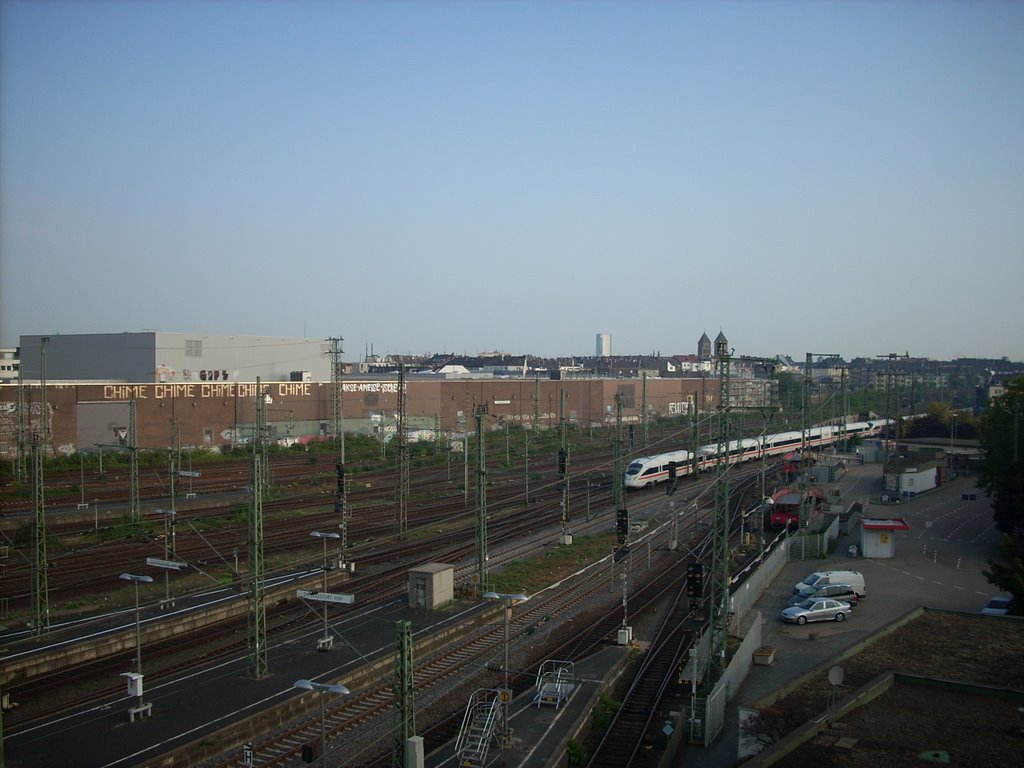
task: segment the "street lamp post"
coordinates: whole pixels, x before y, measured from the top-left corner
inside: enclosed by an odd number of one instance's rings
[[[327,564],[327,543],[329,539],[338,540],[341,534],[333,532],[325,532],[313,531],[310,535],[323,541],[323,585],[322,592],[328,593]],[[324,635],[318,646],[318,650],[329,650],[333,644],[328,631],[328,618],[327,613],[328,609],[327,602],[324,602],[323,609],[323,619]]]
[[[509,663],[510,629],[510,623],[513,605],[517,602],[526,602],[529,598],[523,593],[499,593],[490,591],[483,594],[484,599],[503,602],[504,606],[504,662],[503,666],[504,688],[501,694],[502,702],[502,747],[506,749],[511,745],[511,731],[509,714],[511,698],[511,681]]]
[[[351,692],[344,685],[319,683],[306,679],[301,679],[294,682],[294,687],[309,691],[315,691],[319,692],[320,716],[320,755],[318,765],[326,765],[326,719],[325,694],[347,695]]]
[[[137,705],[129,711],[132,722],[136,714],[143,714],[151,709],[151,705],[143,704],[143,678],[141,654],[141,641],[139,595],[138,587],[139,583],[150,583],[154,580],[149,575],[137,575],[125,572],[120,574],[119,579],[133,582],[135,601],[135,628],[136,672],[133,678],[129,672],[129,691],[134,693],[137,697]]]

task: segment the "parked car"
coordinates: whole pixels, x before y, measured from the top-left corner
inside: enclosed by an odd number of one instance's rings
[[[807,599],[814,598],[829,598],[850,603],[851,607],[855,608],[860,598],[856,591],[851,586],[844,584],[828,584],[818,587],[808,587],[790,599],[787,605],[792,606],[797,605]]]
[[[859,597],[864,597],[866,593],[866,587],[864,577],[859,571],[849,570],[838,570],[836,571],[817,571],[811,574],[794,586],[792,592],[796,594],[810,587],[818,587],[830,584],[845,584],[851,586],[857,593]]]
[[[809,598],[794,606],[788,607],[782,611],[781,617],[783,621],[802,625],[809,622],[832,620],[842,623],[851,613],[851,607],[849,603],[828,598],[824,599]]]
[[[1013,597],[1008,595],[999,595],[991,598],[981,612],[983,615],[1008,615],[1013,605]]]

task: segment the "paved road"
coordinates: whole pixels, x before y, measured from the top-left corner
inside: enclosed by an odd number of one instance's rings
[[[737,705],[749,705],[838,654],[919,606],[977,612],[995,590],[981,573],[988,559],[996,557],[999,534],[994,530],[988,498],[975,488],[972,478],[961,478],[900,505],[865,505],[865,517],[903,517],[912,529],[896,533],[894,559],[849,558],[848,545],[859,542],[859,531],[841,539],[834,555],[826,559],[788,564],[758,602],[743,628],[745,634],[757,611],[761,611],[764,644],[776,647],[776,660],[772,666],[754,666],[727,709],[727,720],[722,733],[710,748],[687,745],[677,756],[674,765],[689,768],[720,768],[737,764]],[[800,627],[782,623],[778,616],[792,592],[793,585],[813,570],[852,569],[863,572],[869,592],[848,621],[842,623],[824,622]],[[845,503],[878,496],[882,470],[877,464],[853,468],[842,485]],[[964,493],[977,495],[974,501],[962,499]]]

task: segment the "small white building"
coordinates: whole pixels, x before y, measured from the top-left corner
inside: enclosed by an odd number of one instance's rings
[[[870,558],[893,558],[895,554],[895,539],[894,532],[900,530],[909,530],[911,526],[902,518],[871,518],[861,517],[861,552],[863,557]]]
[[[440,563],[429,563],[409,569],[408,594],[408,605],[412,608],[420,608],[435,609],[450,602],[454,599],[454,567],[448,564]]]

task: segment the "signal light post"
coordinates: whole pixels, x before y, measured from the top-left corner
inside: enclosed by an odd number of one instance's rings
[[[693,611],[699,610],[702,604],[704,583],[704,567],[703,563],[697,562],[687,565],[687,583],[686,590],[689,601],[689,608]]]
[[[666,490],[666,495],[671,496],[677,491],[677,463],[673,461],[668,463],[668,470],[669,484]]]

